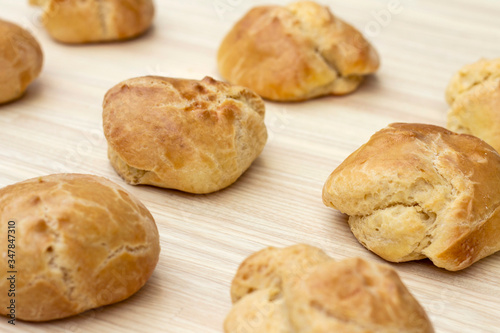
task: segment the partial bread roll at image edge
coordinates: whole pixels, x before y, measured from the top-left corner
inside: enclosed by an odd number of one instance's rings
[[[359,258],[352,258],[336,261],[318,248],[302,244],[283,248],[269,247],[253,254],[240,265],[231,285],[231,295],[233,306],[226,318],[224,325],[224,333],[276,333],[313,332],[317,333],[346,332],[427,333],[435,332],[425,311],[405,286],[396,272],[390,266],[378,264]]]
[[[466,65],[455,74],[450,81],[446,90],[446,99],[450,107],[447,118],[447,129],[461,133],[474,135],[485,141],[498,151],[500,150],[500,58],[490,60],[486,59],[482,59],[472,64]]]
[[[30,32],[13,23],[6,21],[0,19],[0,104],[11,102],[22,97],[27,88],[39,75],[41,71],[43,63],[43,53],[39,44]]]
[[[229,82],[250,88],[264,98],[276,101],[301,101],[325,95],[344,95],[357,89],[364,77],[377,71],[380,63],[378,53],[357,29],[331,13],[330,9],[311,1],[298,1],[285,6],[272,5],[256,7],[250,10],[242,19],[238,21],[223,40],[218,51],[217,61],[220,73]]]
[[[67,0],[63,1],[57,0],[30,0],[30,5],[39,6],[43,9],[42,22],[48,33],[56,40],[63,43],[76,44],[118,41],[130,39],[144,34],[151,26],[154,16],[155,9],[153,0]]]
[[[2,258],[7,258],[7,234],[15,236],[15,260],[10,267],[5,259],[0,264],[0,303],[9,305],[10,297],[7,291],[10,286],[7,271],[16,271],[15,292],[16,318],[25,321],[47,321],[72,316],[88,310],[121,301],[136,293],[152,275],[159,259],[160,247],[158,231],[153,217],[143,204],[116,184],[102,177],[80,174],[56,174],[28,180],[0,189],[0,218],[2,225],[0,232],[0,253]],[[0,314],[8,315],[9,309],[2,305]]]
[[[434,125],[394,123],[374,134],[369,141],[353,153],[334,170],[325,183],[323,190],[323,204],[349,215],[348,223],[355,237],[367,248],[388,261],[401,262],[428,258],[437,266],[454,272],[466,268],[475,262],[500,250],[500,156],[491,146],[474,136],[455,133]]]

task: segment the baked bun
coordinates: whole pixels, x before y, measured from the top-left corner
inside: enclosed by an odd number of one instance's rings
[[[460,133],[472,134],[482,139],[492,146],[498,151],[500,151],[500,58],[492,60],[481,60],[473,64],[464,66],[451,80],[446,92],[446,98],[450,106],[447,128]]]
[[[17,99],[22,96],[29,84],[40,74],[43,62],[43,54],[39,44],[31,33],[15,24],[0,19],[0,104],[8,102]]]
[[[248,87],[267,99],[279,101],[299,101],[330,94],[341,95],[354,91],[362,81],[364,75],[373,73],[379,68],[379,58],[376,51],[358,30],[333,15],[328,8],[311,1],[301,1],[285,6],[266,6],[253,8],[236,24],[223,41],[218,52],[218,65],[221,75],[230,82]]]
[[[54,39],[61,42],[74,44],[123,40],[132,38],[142,34],[151,26],[154,14],[154,5],[152,0],[30,0],[31,4],[43,7],[42,23]]]
[[[434,331],[425,311],[406,288],[395,271],[388,266],[372,263],[358,258],[348,259],[338,262],[330,258],[320,249],[306,245],[296,245],[282,249],[268,248],[254,254],[245,260],[240,266],[232,283],[231,294],[234,305],[225,321],[224,327],[225,333],[290,333],[309,332],[320,333],[341,332],[358,333],[373,332],[396,333],[426,333]]]
[[[489,145],[474,136],[454,133],[440,127],[430,125],[395,123],[374,134],[369,141],[352,154],[330,175],[323,188],[323,203],[349,215],[349,224],[355,237],[366,247],[388,261],[399,262],[428,258],[437,266],[453,271],[463,269],[500,249],[500,155]]]
[[[108,142],[108,155],[113,167],[129,184],[146,184],[194,193],[207,193],[216,191],[226,187],[235,182],[261,152],[267,140],[267,134],[264,122],[265,107],[261,98],[248,89],[217,81],[208,77],[200,81],[150,76],[126,80],[112,88],[105,96],[103,116],[104,133]]]
[[[0,189],[0,216],[3,226],[0,232],[0,252],[3,259],[0,264],[0,303],[10,305],[8,271],[17,270],[15,298],[17,319],[29,321],[46,321],[75,315],[84,311],[124,300],[139,290],[152,274],[158,260],[160,249],[158,232],[153,218],[144,205],[111,181],[96,176],[75,174],[58,174],[29,180]],[[7,267],[8,234],[15,236],[15,267]],[[5,316],[9,311],[6,306],[1,306],[0,313]],[[10,225],[15,225],[14,230],[7,227],[8,220]]]

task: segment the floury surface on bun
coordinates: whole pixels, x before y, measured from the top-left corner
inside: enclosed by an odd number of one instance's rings
[[[354,235],[364,246],[388,261],[399,262],[429,258],[437,266],[453,271],[464,269],[479,260],[500,250],[500,156],[491,146],[474,136],[454,133],[443,128],[431,125],[395,123],[374,134],[369,141],[352,154],[330,175],[323,188],[323,201],[327,206],[335,208],[349,216],[349,224]]]
[[[202,81],[151,76],[130,79],[120,83],[108,91],[105,97],[103,107],[103,119],[104,133],[108,142],[108,153],[111,163],[117,172],[130,184],[144,184],[179,190],[192,193],[210,193],[224,188],[235,182],[260,154],[267,140],[267,131],[264,123],[265,105],[261,98],[249,89],[217,81],[207,76]]]
[[[0,233],[0,253],[2,258],[0,270],[0,314],[7,315],[11,312],[8,307],[11,298],[8,293],[11,281],[9,271],[17,271],[15,279],[15,313],[17,318],[26,321],[46,321],[72,316],[88,310],[124,300],[139,290],[153,273],[159,258],[160,248],[158,231],[153,217],[143,204],[120,187],[108,180],[97,176],[77,174],[57,174],[28,180],[0,189],[0,219],[2,226]],[[11,244],[15,244],[15,261],[8,262],[8,249]]]

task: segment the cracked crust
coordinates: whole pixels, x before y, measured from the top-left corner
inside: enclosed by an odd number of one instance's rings
[[[450,106],[448,114],[448,119],[447,128],[456,132],[475,135],[485,141],[498,151],[500,150],[500,114],[498,111],[500,108],[500,58],[490,60],[483,59],[475,63],[465,66],[451,79],[446,92],[446,98]]]
[[[29,0],[32,5],[40,6],[44,9],[42,21],[49,34],[55,39],[64,43],[72,43],[76,44],[122,40],[135,37],[145,32],[151,25],[154,14],[154,5],[152,0]]]
[[[0,19],[0,104],[6,103],[17,99],[21,97],[30,83],[38,77],[41,71],[43,63],[43,54],[39,44],[31,33],[15,24]]]
[[[241,264],[232,283],[231,292],[233,306],[224,323],[225,333],[253,332],[264,333],[283,333],[370,332],[399,333],[408,332],[421,333],[434,332],[426,313],[406,288],[394,270],[387,266],[372,263],[358,258],[348,259],[338,262],[330,258],[320,249],[306,245],[297,245],[281,249],[267,248],[252,255]]]
[[[90,309],[121,301],[132,295],[144,285],[151,275],[158,261],[160,249],[158,232],[153,218],[143,204],[115,184],[103,178],[89,175],[69,174],[58,174],[29,180],[0,189],[0,219],[4,225],[0,233],[1,258],[7,258],[7,221],[12,220],[16,223],[15,241],[17,278],[16,283],[16,317],[28,321],[44,321],[68,317]],[[7,260],[2,260],[0,275],[0,302],[8,304]],[[2,307],[1,314],[6,315],[7,308]]]
[[[267,99],[282,101],[299,101],[330,94],[341,95],[354,91],[362,81],[364,75],[373,73],[379,68],[379,58],[377,52],[364,38],[358,30],[333,15],[327,7],[323,7],[311,1],[301,1],[285,6],[266,6],[253,8],[237,23],[224,39],[218,51],[218,66],[223,77],[233,83],[248,87]]]
[[[373,135],[369,141],[352,154],[330,175],[323,188],[323,203],[349,215],[349,224],[355,237],[366,247],[388,261],[399,262],[428,258],[437,266],[453,271],[464,269],[479,260],[500,250],[500,197],[497,192],[500,185],[500,156],[493,148],[478,138],[468,135],[454,133],[430,124],[392,124]]]
[[[226,187],[235,182],[261,152],[267,140],[267,133],[264,121],[265,106],[261,98],[248,89],[217,81],[207,77],[200,81],[149,76],[131,79],[118,84],[106,94],[103,106],[103,119],[104,133],[108,142],[108,155],[111,163],[117,172],[130,184],[145,184],[195,193],[210,193]]]

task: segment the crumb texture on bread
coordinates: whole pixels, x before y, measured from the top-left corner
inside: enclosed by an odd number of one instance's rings
[[[285,6],[265,6],[253,8],[235,25],[222,42],[218,52],[218,66],[222,76],[230,82],[248,87],[267,99],[282,101],[298,101],[329,94],[341,95],[354,91],[362,81],[364,75],[373,73],[379,68],[379,58],[377,52],[365,39],[360,32],[331,13],[329,9],[311,1],[301,1]]]
[[[454,75],[449,84],[446,91],[446,98],[450,108],[448,114],[447,128],[455,132],[470,134],[477,136],[485,141],[498,151],[500,151],[500,58],[489,60],[483,59],[475,63],[467,65],[461,69]]]
[[[38,77],[41,71],[43,63],[43,54],[39,44],[31,33],[17,25],[0,19],[0,104],[12,101],[21,97],[31,82]]]
[[[124,300],[140,289],[150,277],[158,261],[160,249],[158,231],[153,218],[144,205],[120,187],[108,180],[97,176],[74,174],[57,174],[29,180],[0,189],[0,218],[5,226],[8,221],[14,221],[16,228],[16,268],[18,272],[16,283],[16,315],[18,319],[29,321],[45,321],[72,316],[87,310]],[[7,260],[3,260],[0,266],[0,302],[8,305],[8,297]],[[3,227],[0,233],[0,251],[3,258],[7,258],[7,227]],[[0,313],[6,316],[8,308],[2,307]]]
[[[42,23],[53,38],[61,42],[78,44],[83,43],[114,41],[127,39],[135,37],[143,33],[151,26],[154,15],[154,4],[152,0],[31,0],[30,4],[43,7]]]
[[[500,157],[494,149],[483,141],[473,136],[451,132],[443,128],[431,125],[395,123],[374,134],[369,141],[348,157],[328,178],[323,189],[323,203],[349,215],[349,224],[355,237],[366,247],[388,261],[399,262],[428,258],[436,265],[452,271],[463,269],[500,249],[500,195],[498,191],[500,184]]]
[[[210,193],[224,188],[235,182],[261,152],[267,140],[267,133],[264,121],[265,107],[261,98],[248,89],[217,81],[208,77],[200,81],[149,76],[127,80],[112,88],[106,95],[103,106],[103,118],[104,132],[108,142],[108,153],[111,163],[117,172],[130,184],[146,184],[194,193]]]
[[[423,309],[403,284],[395,271],[387,266],[373,263],[357,258],[347,259],[338,262],[329,257],[320,249],[306,245],[297,245],[281,249],[267,248],[252,255],[241,264],[231,285],[231,295],[234,304],[224,323],[225,333],[287,333],[368,332],[401,333],[406,332],[423,333],[434,332],[432,325]]]

